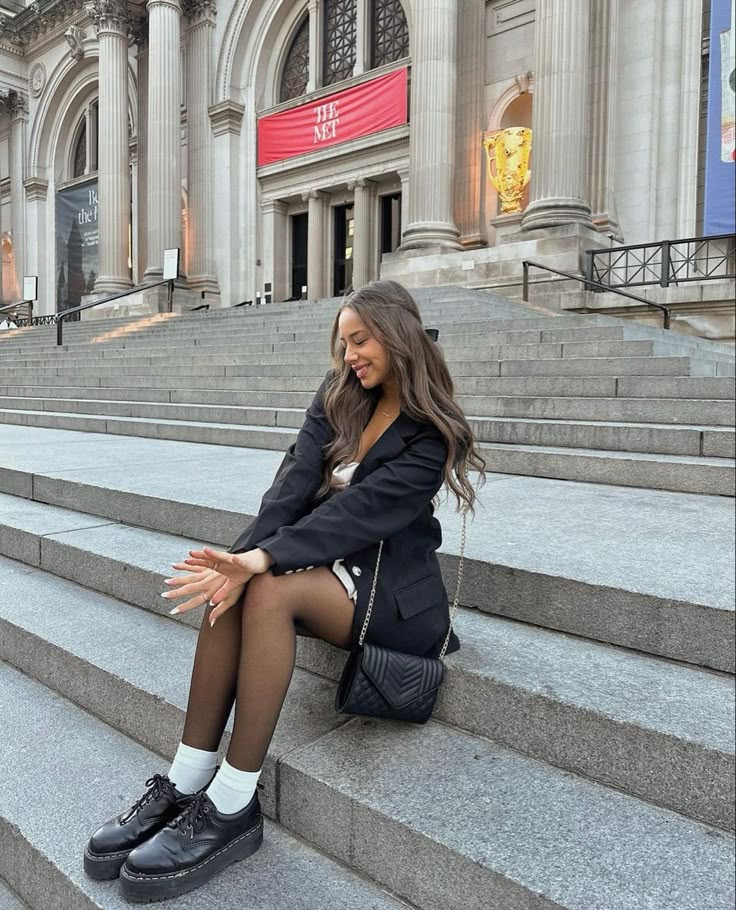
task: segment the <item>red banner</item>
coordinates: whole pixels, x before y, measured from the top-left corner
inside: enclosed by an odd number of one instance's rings
[[[258,166],[265,165],[382,131],[406,123],[408,118],[407,96],[408,92],[408,70],[404,68],[353,87],[292,109],[260,118],[258,122]]]

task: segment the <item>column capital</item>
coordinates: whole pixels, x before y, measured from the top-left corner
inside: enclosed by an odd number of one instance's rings
[[[329,194],[322,190],[314,188],[302,193],[302,200],[306,202],[310,200],[322,200],[326,198]]]
[[[362,177],[348,183],[348,190],[355,191],[356,188],[361,190],[366,189],[370,190],[375,188],[377,185],[376,181],[370,178]]]
[[[26,197],[28,201],[43,201],[47,198],[48,190],[48,181],[38,177],[29,177],[22,182],[26,192]]]
[[[90,0],[85,6],[86,12],[93,23],[99,37],[102,32],[113,33],[127,37],[130,26],[130,20],[126,0]]]
[[[149,29],[148,17],[144,15],[140,15],[131,20],[129,32],[132,43],[138,46],[139,53],[148,49]]]
[[[276,214],[287,214],[289,206],[288,203],[280,199],[274,198],[268,198],[261,201],[261,208],[263,215]]]
[[[214,136],[221,136],[230,133],[239,135],[245,110],[244,106],[233,101],[230,100],[210,106],[208,110]]]
[[[29,105],[28,96],[24,93],[13,89],[5,90],[0,88],[0,113],[7,113],[14,117],[21,115],[27,115],[29,111]]]
[[[146,6],[150,11],[153,7],[164,6],[168,6],[174,9],[180,14],[182,11],[181,3],[177,0],[147,0]]]
[[[182,0],[182,13],[190,20],[189,25],[195,25],[204,22],[214,23],[216,11],[216,0]]]

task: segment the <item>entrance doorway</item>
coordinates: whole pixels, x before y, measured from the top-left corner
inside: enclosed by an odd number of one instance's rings
[[[291,256],[292,260],[291,277],[291,289],[292,299],[301,299],[302,287],[307,285],[308,239],[308,213],[301,213],[291,217]]]
[[[401,192],[383,196],[380,200],[380,251],[382,255],[395,252],[401,243],[401,235],[402,199]]]
[[[336,296],[345,294],[348,289],[352,288],[353,272],[354,218],[354,208],[352,204],[334,207],[334,259],[333,292]]]

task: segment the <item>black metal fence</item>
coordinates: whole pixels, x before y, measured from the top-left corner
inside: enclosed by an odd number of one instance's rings
[[[586,251],[586,278],[612,288],[654,285],[665,287],[686,282],[736,278],[736,233],[704,237]]]

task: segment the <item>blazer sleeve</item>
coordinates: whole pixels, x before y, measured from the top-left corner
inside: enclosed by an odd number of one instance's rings
[[[239,553],[255,548],[261,539],[270,536],[282,526],[291,524],[304,515],[311,506],[313,498],[321,484],[323,463],[322,450],[332,436],[332,430],[327,420],[323,406],[323,396],[334,372],[329,370],[315,395],[296,440],[288,449],[282,462],[277,471],[273,484],[263,496],[258,516],[243,530],[228,552]]]
[[[433,426],[418,433],[396,457],[377,468],[361,481],[335,494],[290,526],[281,527],[271,536],[259,541],[259,547],[268,551],[275,560],[270,571],[276,576],[297,568],[332,564],[334,560],[351,554],[390,536],[411,524],[429,504],[444,483],[444,468],[447,456],[447,445],[440,433]]]

